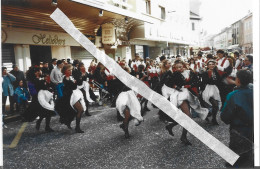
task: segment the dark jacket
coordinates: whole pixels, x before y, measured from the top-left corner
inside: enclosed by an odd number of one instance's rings
[[[201,89],[201,91],[205,91],[204,90],[207,84],[219,86],[221,82],[222,78],[221,80],[221,77],[216,69],[213,69],[214,74],[210,77],[208,71],[204,72],[202,75],[202,80],[200,85]]]
[[[254,85],[250,84],[248,86],[244,87],[237,88],[236,90],[228,94],[226,100],[223,107],[221,111],[221,118],[226,124],[230,124],[230,129],[234,129],[240,133],[242,135],[248,138],[251,138],[253,133],[253,86]]]
[[[13,85],[15,89],[19,86],[19,83],[22,79],[23,83],[23,87],[27,88],[27,81],[25,79],[24,72],[19,70],[17,71],[12,70],[12,71],[9,72],[16,77],[16,79],[13,83]]]

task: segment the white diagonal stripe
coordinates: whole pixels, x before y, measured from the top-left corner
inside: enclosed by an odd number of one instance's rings
[[[123,70],[115,61],[104,53],[97,49],[94,44],[85,37],[73,24],[61,10],[57,8],[51,15],[50,17],[58,24],[79,43],[96,58],[106,67],[108,68],[110,72],[114,74],[118,79],[133,90],[140,94],[151,102],[163,111],[191,133],[215,152],[232,165],[236,162],[239,156],[218,140],[206,131],[195,122],[176,107],[171,103],[164,97],[153,91],[142,82]]]

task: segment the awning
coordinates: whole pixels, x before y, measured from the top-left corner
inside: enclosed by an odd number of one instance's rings
[[[144,24],[144,21],[129,17],[128,18],[128,23],[125,22],[125,18],[126,16],[104,10],[102,17],[99,17],[99,11],[100,9],[90,6],[74,2],[70,0],[59,0],[56,6],[52,6],[52,0],[34,0],[18,1],[2,0],[1,3],[2,17],[2,21],[1,26],[4,28],[10,28],[14,27],[19,28],[23,28],[36,30],[40,30],[58,32],[63,32],[65,31],[51,19],[50,15],[57,7],[61,9],[70,19],[73,23],[83,34],[88,35],[95,35],[95,31],[103,24],[109,22],[120,28],[124,31],[128,32],[134,27]]]

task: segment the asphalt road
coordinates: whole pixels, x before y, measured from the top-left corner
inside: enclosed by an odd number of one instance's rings
[[[193,145],[191,146],[186,146],[180,142],[180,138],[182,129],[179,125],[174,128],[175,137],[170,136],[165,129],[165,124],[159,120],[157,113],[159,109],[153,109],[145,114],[145,121],[139,126],[135,127],[132,120],[129,125],[130,139],[125,139],[123,130],[119,127],[119,123],[116,118],[116,110],[107,106],[91,109],[92,117],[83,116],[81,126],[85,133],[81,134],[75,133],[75,130],[70,130],[64,125],[59,124],[57,116],[52,118],[51,126],[56,132],[48,133],[44,132],[45,121],[43,121],[39,132],[35,130],[35,122],[27,123],[23,123],[19,121],[8,124],[8,128],[3,130],[4,158],[4,168],[13,169],[21,169],[26,168],[30,169],[43,168],[50,169],[59,168],[63,169],[70,168],[85,168],[89,169],[108,168],[139,168],[161,168],[224,168],[225,161],[219,156],[196,138],[192,135],[188,133],[188,138]],[[213,126],[197,118],[193,119],[201,126],[227,146],[229,138],[228,126],[221,122],[218,116],[219,126]],[[17,133],[20,133],[20,139],[17,139]],[[75,120],[71,125],[74,129]],[[18,141],[17,145],[12,141]],[[13,148],[8,147],[12,144]]]

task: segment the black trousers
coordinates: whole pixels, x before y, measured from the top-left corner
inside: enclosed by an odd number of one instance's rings
[[[236,162],[234,165],[235,167],[244,168],[252,168],[254,165],[254,157],[253,140],[253,136],[251,136],[248,138],[245,137],[240,134],[239,133],[239,132],[233,129],[231,130],[230,131],[230,139],[229,148],[239,155],[240,157]]]

